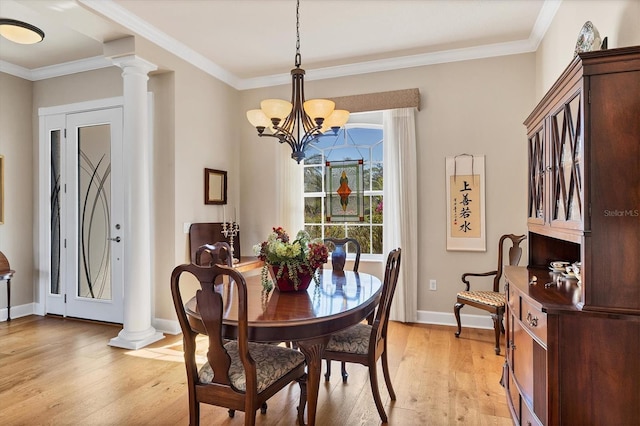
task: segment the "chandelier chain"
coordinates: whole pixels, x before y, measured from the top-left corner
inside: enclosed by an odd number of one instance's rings
[[[300,2],[301,1],[297,0],[296,11],[296,46],[295,65],[298,69],[301,65],[300,42],[299,19],[299,6]]]

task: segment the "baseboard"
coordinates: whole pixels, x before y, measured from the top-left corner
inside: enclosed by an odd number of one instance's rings
[[[417,323],[438,325],[457,326],[454,314],[434,311],[417,311]],[[493,329],[493,321],[489,315],[470,315],[461,314],[461,321],[462,327],[485,329]]]
[[[29,303],[30,304],[19,305],[11,307],[11,318],[14,319],[30,315],[36,315],[45,316],[43,304]],[[153,326],[157,331],[168,334],[176,335],[181,333],[179,322],[176,320],[171,320],[156,318],[151,321]],[[7,308],[0,309],[0,322],[7,322]]]
[[[158,331],[167,334],[176,335],[181,333],[181,329],[178,320],[170,320],[157,318],[153,318],[152,323],[153,327]]]
[[[15,306],[11,306],[11,319],[14,319],[34,314],[36,313],[36,308],[34,303],[27,304]],[[7,321],[8,309],[4,308],[0,310],[0,321]]]

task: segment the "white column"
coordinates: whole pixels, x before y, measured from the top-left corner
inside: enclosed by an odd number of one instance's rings
[[[114,64],[123,69],[124,93],[124,128],[123,141],[125,190],[124,205],[125,213],[123,233],[124,251],[124,309],[123,328],[116,337],[110,340],[109,345],[130,349],[138,349],[165,337],[151,326],[151,217],[150,194],[152,190],[150,172],[151,152],[149,140],[147,90],[148,72],[158,69],[155,65],[134,55],[112,58]]]

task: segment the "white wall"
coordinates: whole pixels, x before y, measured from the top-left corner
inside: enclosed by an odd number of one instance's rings
[[[34,258],[35,254],[33,224],[33,192],[29,189],[33,186],[34,178],[33,158],[32,97],[32,87],[31,82],[0,72],[0,155],[4,155],[4,224],[0,225],[0,249],[5,255],[16,273],[12,281],[12,318],[25,313],[18,306],[30,304],[34,298]],[[7,302],[6,283],[0,282],[0,321],[6,319],[6,310]]]

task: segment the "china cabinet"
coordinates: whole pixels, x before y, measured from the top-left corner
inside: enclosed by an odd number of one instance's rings
[[[640,420],[640,46],[578,54],[526,120],[529,165],[528,205],[529,267],[506,267],[506,358],[503,379],[509,406],[516,424],[571,425],[606,424],[637,424]],[[581,282],[562,271],[550,271],[550,261],[581,262]]]

